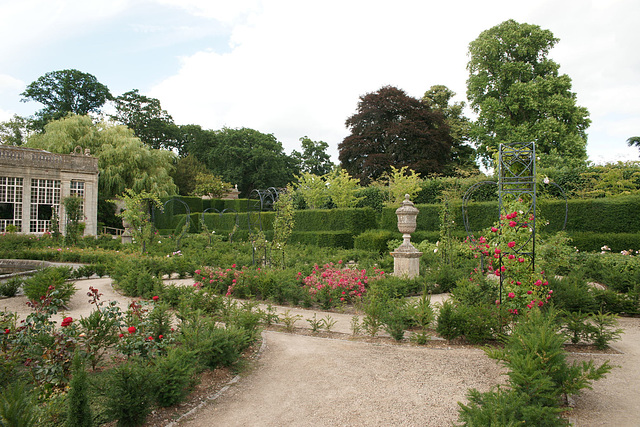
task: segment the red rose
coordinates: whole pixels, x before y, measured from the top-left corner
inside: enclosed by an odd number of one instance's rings
[[[163,339],[163,335],[159,335],[159,339]]]
[[[72,317],[67,317],[62,320],[61,325],[62,327],[66,327],[70,325],[71,324],[73,320]]]
[[[154,296],[152,297],[153,301],[156,301],[160,298],[158,296]]]
[[[120,339],[121,338],[124,336],[121,332],[119,335]]]
[[[128,331],[131,335],[132,334],[136,332],[136,328],[134,326],[130,326],[128,329]]]

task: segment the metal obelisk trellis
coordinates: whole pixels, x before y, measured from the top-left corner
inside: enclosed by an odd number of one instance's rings
[[[508,143],[500,145],[498,169],[499,174],[498,187],[500,222],[501,228],[509,226],[527,228],[529,232],[528,238],[518,242],[516,246],[500,253],[498,268],[502,269],[502,257],[510,254],[522,259],[527,262],[531,272],[535,270],[536,205],[536,166],[535,143]],[[508,216],[512,214],[509,210],[516,204],[521,207],[522,212],[518,212],[516,224],[507,225]],[[508,278],[508,270],[500,276],[500,303],[502,303],[503,284]]]

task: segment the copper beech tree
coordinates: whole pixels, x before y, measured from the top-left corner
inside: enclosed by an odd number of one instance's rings
[[[434,110],[426,103],[407,95],[403,90],[390,86],[385,86],[377,91],[361,96],[356,113],[347,119],[346,126],[352,132],[338,146],[341,165],[352,177],[360,179],[360,184],[365,185],[379,178],[393,166],[397,168],[407,167],[424,176],[431,174],[444,172],[446,165],[452,161],[451,151],[452,141],[449,128],[441,112]]]

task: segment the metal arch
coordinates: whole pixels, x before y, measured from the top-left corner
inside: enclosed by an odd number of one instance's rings
[[[249,233],[249,238],[253,241],[254,230],[263,231],[262,225],[261,214],[262,211],[271,210],[278,199],[279,195],[279,191],[274,187],[270,187],[265,190],[254,189],[250,194],[247,200],[247,217]],[[253,265],[256,263],[255,256],[255,246],[252,251]],[[265,248],[265,262],[267,258],[266,247]]]
[[[215,211],[215,213],[218,213],[220,217],[221,216],[225,213],[229,212],[230,213],[232,212],[236,214],[235,217],[235,227],[239,226],[239,219],[238,212],[233,209],[229,208],[224,209],[220,211],[214,208],[206,208],[201,214],[201,220],[204,225],[205,217],[205,213],[209,211]],[[229,236],[229,241],[232,242],[232,237],[234,233],[232,232]],[[211,245],[212,241],[211,238],[211,234],[209,237],[209,244]]]
[[[191,213],[190,209],[187,203],[182,200],[178,198],[172,198],[168,200],[163,204],[163,209],[165,209],[168,203],[173,201],[179,201],[184,206],[186,214],[185,223],[181,231],[176,240],[176,250],[180,249],[181,238],[186,234],[190,227],[190,223],[191,221],[190,217]]]

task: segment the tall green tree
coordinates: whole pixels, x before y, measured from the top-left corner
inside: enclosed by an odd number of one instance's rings
[[[158,193],[161,197],[178,193],[170,175],[173,165],[175,154],[166,150],[155,150],[148,147],[135,137],[132,131],[124,126],[106,122],[94,123],[90,117],[86,116],[72,115],[46,124],[44,133],[31,135],[25,146],[43,149],[56,153],[69,154],[78,145],[84,150],[89,148],[91,155],[98,157],[99,177],[99,195],[104,198],[120,196],[127,188],[137,193],[144,191]]]
[[[320,176],[324,175],[332,171],[335,165],[331,161],[329,154],[326,152],[329,146],[326,142],[320,141],[314,141],[306,136],[300,139],[302,149],[301,153],[295,150],[292,151],[291,156],[296,162],[300,172],[304,173],[308,173]]]
[[[265,134],[255,130],[247,128],[234,129],[228,128],[223,128],[191,143],[188,147],[188,151],[194,154],[215,175],[221,176],[223,180],[237,186],[242,196],[247,196],[255,189],[262,189],[270,187],[283,187],[292,180],[295,172],[295,163],[293,159],[284,153],[282,144],[271,134]]]
[[[111,119],[132,129],[135,135],[143,142],[152,148],[159,149],[172,149],[178,147],[179,135],[179,129],[167,111],[162,109],[159,99],[148,97],[139,93],[138,89],[134,89],[115,98],[114,102],[116,113],[110,116]]]
[[[433,85],[424,94],[422,101],[426,103],[433,109],[442,113],[449,128],[452,139],[451,158],[450,168],[458,168],[464,170],[477,170],[478,168],[475,162],[476,153],[475,149],[471,146],[471,120],[464,115],[465,102],[452,102],[452,98],[457,94],[444,85]],[[456,172],[452,169],[450,173]]]
[[[73,69],[68,69],[47,73],[28,85],[26,89],[21,95],[23,97],[22,102],[34,101],[42,103],[45,107],[37,112],[33,123],[35,129],[42,131],[48,122],[64,117],[70,113],[80,115],[86,115],[90,113],[100,113],[103,106],[107,100],[111,100],[112,96],[107,86],[99,82],[95,76]]]
[[[359,180],[363,186],[377,179],[392,166],[399,168],[406,166],[425,176],[434,173],[443,173],[451,160],[451,152],[452,138],[442,113],[433,109],[427,104],[407,95],[403,90],[389,86],[385,86],[377,91],[361,96],[356,113],[347,119],[346,124],[351,133],[338,146],[341,165],[350,175]]]
[[[467,94],[471,107],[479,115],[471,130],[480,155],[486,165],[491,165],[493,157],[498,150],[499,144],[513,142],[535,142],[537,153],[541,159],[541,166],[568,164],[583,165],[587,158],[586,149],[587,138],[586,131],[590,123],[587,109],[576,104],[576,94],[571,91],[571,79],[565,74],[559,75],[559,65],[548,57],[549,52],[559,40],[553,36],[552,31],[541,29],[538,25],[521,24],[513,20],[508,20],[480,34],[469,46]]]
[[[635,146],[639,148],[640,148],[640,136],[636,136],[628,138],[626,142],[627,142],[628,146]]]
[[[0,123],[0,144],[15,146],[20,146],[24,144],[32,133],[31,128],[31,122],[29,119],[16,115],[15,115],[10,119]]]
[[[209,172],[205,164],[197,159],[193,154],[190,154],[185,157],[181,157],[177,159],[175,166],[171,174],[174,182],[178,188],[179,195],[188,196],[194,193],[196,183],[196,177],[201,174],[208,174]]]

